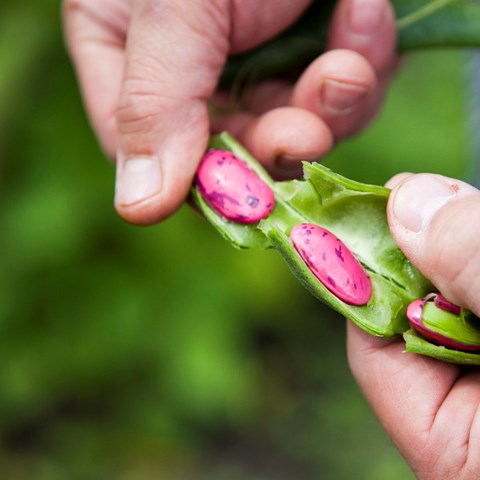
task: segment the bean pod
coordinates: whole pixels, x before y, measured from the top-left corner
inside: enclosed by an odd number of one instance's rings
[[[441,294],[433,293],[413,302],[408,306],[407,314],[411,327],[425,338],[437,345],[451,349],[466,352],[480,352],[480,320],[467,311],[448,301]]]
[[[283,257],[297,278],[312,294],[371,335],[382,337],[393,337],[400,334],[405,338],[405,351],[424,355],[459,364],[480,365],[480,320],[468,311],[453,304],[439,294],[427,294],[434,288],[409,261],[392,238],[386,218],[386,208],[390,191],[382,187],[360,183],[337,174],[317,163],[304,163],[304,180],[274,182],[254,158],[227,133],[211,138],[210,149],[200,165],[191,196],[207,220],[234,246],[240,248],[275,248]]]

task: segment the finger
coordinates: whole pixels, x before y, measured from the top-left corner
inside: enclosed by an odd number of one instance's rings
[[[290,103],[294,106],[307,109],[319,116],[327,123],[336,139],[342,138],[356,132],[365,122],[363,121],[377,93],[377,79],[374,71],[366,59],[357,53],[347,50],[332,50],[322,55],[308,67],[294,87]]]
[[[414,449],[419,449],[424,443],[433,423],[435,415],[443,401],[445,396],[458,377],[460,371],[457,366],[442,363],[424,356],[404,353],[405,345],[402,339],[388,340],[376,338],[361,330],[351,322],[347,324],[347,350],[350,367],[359,385],[385,429],[402,451],[409,450],[410,446]],[[405,428],[398,428],[403,424]]]
[[[227,130],[233,137],[239,138],[242,132],[247,128],[249,124],[256,120],[256,116],[247,112],[239,112],[237,113],[232,113],[217,115],[211,119],[211,125],[212,133],[217,134]]]
[[[475,437],[478,433],[478,427],[472,426],[479,405],[480,393],[480,377],[478,372],[472,372],[461,377],[461,367],[418,355],[405,353],[403,340],[385,340],[372,337],[349,322],[347,333],[348,358],[351,370],[370,404],[387,432],[411,466],[420,478],[470,478],[458,476],[458,472],[466,463],[469,443],[471,448],[478,447]],[[472,453],[471,464],[475,461]]]
[[[85,105],[93,127],[105,152],[110,158],[114,158],[116,150],[116,122],[115,117],[124,65],[124,44],[128,21],[128,10],[126,2],[103,2],[103,7],[86,0],[67,0],[64,4],[63,13],[64,17],[66,42],[74,63],[82,92]]]
[[[242,95],[241,101],[242,111],[237,111],[238,107],[232,105],[232,99],[228,93],[223,91],[216,92],[212,102],[211,115],[211,124],[213,133],[218,133],[223,131],[227,131],[235,137],[240,138],[250,124],[251,124],[257,119],[259,115],[281,107],[285,107],[289,104],[292,88],[291,83],[278,80],[268,80],[249,87]]]
[[[282,80],[265,80],[247,89],[242,95],[241,103],[244,108],[252,113],[259,114],[265,113],[272,109],[289,105],[292,92],[292,83]]]
[[[322,120],[312,113],[302,109],[291,107],[282,107],[270,111],[260,116],[250,123],[239,135],[241,141],[252,154],[267,167],[274,177],[281,179],[294,177],[301,174],[301,161],[313,161],[326,154],[333,144],[333,138],[329,129]]]
[[[392,190],[389,201],[387,212],[390,229],[395,240],[406,255],[419,270],[432,281],[438,290],[452,302],[468,308],[480,316],[480,192],[466,183],[433,174],[417,174],[407,178]]]
[[[297,0],[293,2],[290,0],[277,0],[273,2],[258,2],[258,0],[234,0],[231,2],[232,24],[232,31],[231,40],[232,44],[231,53],[238,53],[247,50],[273,37],[296,20],[313,0]]]
[[[336,8],[331,24],[327,46],[328,49],[346,49],[354,51],[363,56],[372,66],[378,77],[383,77],[387,75],[396,61],[395,50],[396,40],[395,17],[389,0],[341,0]]]
[[[118,142],[117,173],[115,203],[118,212],[128,221],[139,224],[150,224],[161,220],[175,211],[186,197],[198,162],[207,145],[209,134],[209,126],[206,100],[213,92],[228,50],[229,18],[226,11],[221,11],[216,2],[188,2],[139,0],[132,3],[126,55],[125,72],[117,115],[119,137]]]
[[[340,0],[334,14],[327,44],[327,49],[345,49],[360,54],[373,69],[376,79],[376,87],[370,92],[368,102],[358,105],[355,113],[350,113],[348,122],[340,117],[329,119],[329,124],[334,131],[339,130],[338,137],[346,137],[358,132],[372,120],[378,111],[383,101],[388,83],[392,74],[398,63],[397,57],[395,53],[396,39],[395,16],[389,0]],[[340,98],[344,97],[348,100],[348,95],[341,95]]]
[[[386,182],[385,187],[392,189],[394,188],[407,179],[413,175],[413,173],[405,172],[394,175],[391,179],[390,179]]]
[[[251,0],[243,2],[178,2],[174,0],[137,0],[132,2],[130,23],[126,48],[125,74],[117,117],[119,135],[118,139],[117,174],[115,204],[118,212],[128,221],[139,224],[150,224],[159,221],[175,211],[187,195],[196,167],[208,143],[209,127],[206,100],[212,95],[227,55],[253,46],[278,32],[301,14],[311,0],[293,2],[282,0],[274,5],[269,1],[260,6]]]

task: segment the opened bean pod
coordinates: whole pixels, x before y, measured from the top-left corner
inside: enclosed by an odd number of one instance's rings
[[[196,182],[199,190],[209,205],[228,220],[242,224],[255,223],[268,216],[274,208],[274,195],[270,187],[251,169],[242,161],[227,150],[210,149],[205,155],[199,166],[196,177]],[[314,274],[332,293],[345,302],[352,305],[365,305],[373,295],[371,283],[364,269],[343,242],[326,229],[313,224],[297,224],[291,231],[290,237],[297,252]]]
[[[412,302],[407,309],[407,315],[412,329],[424,338],[441,348],[445,348],[461,352],[480,352],[480,320],[470,312],[450,302],[438,293],[430,293],[423,298]]]
[[[480,334],[475,317],[449,302],[439,294],[427,295],[433,287],[413,266],[397,246],[391,236],[386,219],[386,206],[390,190],[383,187],[356,182],[339,175],[319,164],[304,163],[304,180],[274,182],[255,159],[227,133],[211,138],[210,147],[200,165],[192,191],[192,196],[202,213],[231,244],[238,248],[275,248],[285,260],[299,280],[312,294],[349,319],[371,335],[389,337],[403,334],[406,342],[406,350],[457,363],[480,364]]]

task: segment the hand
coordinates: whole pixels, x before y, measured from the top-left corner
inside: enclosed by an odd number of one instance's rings
[[[348,329],[348,354],[352,372],[384,427],[420,480],[436,479],[469,480],[480,478],[480,369],[467,368],[404,352],[404,342],[400,339],[389,341],[371,337],[350,323]],[[480,317],[480,192],[468,184],[436,175],[421,174],[415,175],[402,174],[391,181],[390,186],[394,186],[388,205],[388,220],[394,238],[406,255],[419,270],[433,282],[440,292],[453,303],[464,306]]]
[[[185,199],[199,161],[205,149],[212,130],[227,129],[245,143],[246,147],[277,176],[294,175],[298,169],[299,160],[316,160],[330,150],[334,142],[357,131],[365,125],[378,108],[394,62],[395,33],[392,9],[387,0],[341,0],[338,4],[328,44],[329,52],[319,57],[304,73],[293,87],[279,82],[266,82],[248,92],[244,100],[246,111],[217,118],[210,124],[208,102],[215,96],[217,103],[223,96],[215,94],[216,85],[227,56],[253,47],[276,35],[299,17],[311,1],[199,0],[65,0],[65,37],[75,64],[85,103],[94,129],[106,153],[116,158],[117,170],[115,205],[121,216],[131,223],[148,224],[158,222],[175,211]]]

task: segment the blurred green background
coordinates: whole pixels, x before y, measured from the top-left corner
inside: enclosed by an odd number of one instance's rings
[[[100,153],[83,111],[72,68],[63,47],[58,0],[3,0],[0,12],[0,479],[17,480],[137,480],[164,479],[255,480],[336,479],[403,480],[414,478],[369,409],[347,369],[344,342],[345,321],[328,310],[306,293],[274,252],[235,251],[187,207],[162,225],[143,229],[126,225],[116,215],[112,206],[114,168]],[[406,58],[379,120],[367,133],[342,145],[327,160],[328,165],[359,180],[381,183],[398,171],[433,171],[466,179],[470,170],[467,112],[466,52],[422,52]]]

